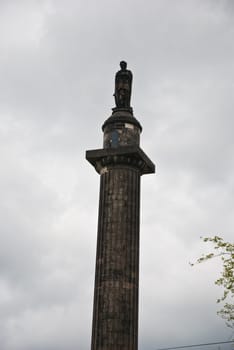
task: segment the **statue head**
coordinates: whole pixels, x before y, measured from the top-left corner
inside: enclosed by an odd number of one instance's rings
[[[127,66],[127,62],[123,61],[121,61],[120,64],[121,70],[126,70]]]

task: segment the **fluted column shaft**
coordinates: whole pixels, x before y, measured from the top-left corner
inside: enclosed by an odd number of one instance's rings
[[[95,285],[92,339],[92,350],[137,350],[138,328],[138,294],[139,272],[139,221],[140,189],[140,171],[135,167],[117,164],[114,166],[106,167],[104,172],[101,175],[99,213],[97,245]]]

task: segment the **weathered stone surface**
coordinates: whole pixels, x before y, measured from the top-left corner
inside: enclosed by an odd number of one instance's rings
[[[104,123],[102,127],[104,134],[104,148],[115,148],[123,146],[138,145],[139,147],[140,139],[140,135],[142,128],[138,120],[134,117],[132,113],[132,109],[124,108],[115,109],[113,111],[112,116],[107,119]]]
[[[95,350],[137,350],[138,313],[138,290],[139,268],[139,206],[140,184],[140,173],[135,169],[131,168],[119,169],[110,169],[101,176],[99,218],[97,245],[96,270],[93,324],[92,349]]]
[[[106,125],[107,126],[111,124],[123,123],[127,123],[135,125],[140,131],[140,132],[142,131],[142,127],[138,120],[133,116],[132,111],[133,110],[125,109],[113,109],[114,111],[110,117],[105,121],[102,127],[102,130],[105,132]]]

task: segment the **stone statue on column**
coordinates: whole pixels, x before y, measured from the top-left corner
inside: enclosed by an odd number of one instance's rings
[[[115,80],[115,90],[114,94],[116,106],[116,108],[131,108],[130,105],[131,94],[132,84],[132,74],[130,70],[127,70],[127,64],[125,61],[121,61],[120,64],[121,70],[120,70],[116,73]]]

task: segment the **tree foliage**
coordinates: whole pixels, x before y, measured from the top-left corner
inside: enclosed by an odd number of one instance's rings
[[[221,275],[215,282],[215,284],[223,288],[223,293],[221,297],[217,299],[217,303],[221,303],[222,305],[221,309],[217,312],[219,316],[224,319],[228,327],[234,328],[234,307],[233,303],[234,291],[234,244],[229,242],[225,242],[222,238],[218,236],[208,237],[202,238],[204,242],[209,242],[213,243],[214,252],[204,255],[197,259],[196,263],[201,263],[211,259],[220,257],[222,264],[222,270]],[[192,266],[195,264],[191,264]]]

